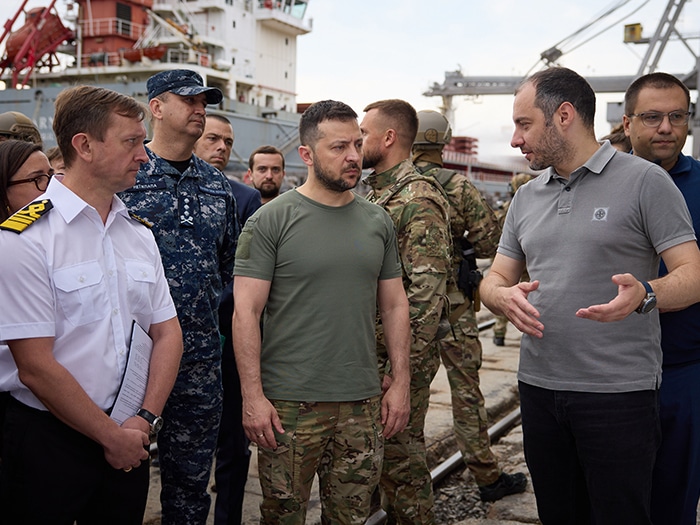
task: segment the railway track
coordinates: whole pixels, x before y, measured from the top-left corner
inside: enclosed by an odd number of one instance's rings
[[[458,469],[464,467],[464,464],[461,453],[457,450],[454,454],[431,470],[431,476],[434,487],[440,484],[445,478]],[[520,422],[520,408],[518,407],[507,414],[489,427],[488,432],[492,444],[506,434]],[[364,525],[380,525],[386,523],[387,516],[385,512],[380,509],[372,514]],[[495,319],[492,318],[479,324],[478,327],[480,332],[492,327],[495,323]]]

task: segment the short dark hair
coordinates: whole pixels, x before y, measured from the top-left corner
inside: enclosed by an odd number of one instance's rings
[[[55,112],[53,124],[53,128],[59,148],[63,154],[65,165],[69,168],[76,157],[76,153],[72,145],[72,138],[79,133],[85,133],[91,135],[100,141],[104,140],[105,134],[111,125],[113,112],[121,116],[143,120],[146,113],[145,107],[132,98],[109,89],[99,87],[82,85],[69,88],[59,93],[55,101]]]
[[[413,106],[404,100],[396,99],[389,99],[374,102],[366,106],[363,111],[367,112],[373,109],[377,109],[389,124],[389,127],[395,130],[398,134],[401,145],[410,149],[416,137],[419,124],[417,113]]]
[[[229,125],[232,126],[232,124],[230,120],[226,117],[222,115],[218,114],[211,114],[207,113],[206,118],[209,119],[213,119]]]
[[[660,72],[655,72],[640,77],[633,81],[626,91],[624,99],[625,103],[625,114],[628,116],[635,112],[639,94],[641,90],[648,87],[656,89],[665,89],[677,86],[681,88],[685,95],[687,103],[687,107],[690,108],[690,95],[689,90],[685,84],[679,79],[671,74]]]
[[[9,201],[7,194],[8,184],[11,178],[22,166],[33,153],[37,151],[42,151],[42,145],[22,140],[11,139],[0,142],[0,223],[10,216]]]
[[[302,115],[299,126],[300,144],[313,148],[321,136],[318,129],[319,124],[327,120],[337,120],[343,122],[357,120],[357,114],[351,107],[342,102],[331,100],[324,100],[313,104],[307,108]]]
[[[525,84],[532,84],[535,88],[535,106],[542,110],[547,124],[551,123],[554,114],[564,102],[570,102],[579,115],[586,128],[593,130],[596,106],[595,94],[589,83],[577,73],[567,68],[559,67],[552,67],[538,72],[525,79],[516,90],[516,95]]]
[[[249,158],[249,169],[252,171],[254,167],[254,157],[259,154],[274,154],[279,155],[282,161],[282,169],[285,170],[285,158],[283,153],[277,148],[271,145],[264,145],[255,149],[251,154]]]

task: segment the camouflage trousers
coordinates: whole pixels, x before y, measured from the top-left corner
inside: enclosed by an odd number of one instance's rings
[[[173,389],[163,411],[164,424],[158,436],[158,446],[162,488],[161,493],[162,525],[205,525],[212,499],[207,491],[209,482],[222,408],[222,386],[220,358],[213,358],[182,363]]]
[[[493,330],[494,332],[494,337],[505,337],[507,330],[508,319],[504,316],[497,315],[495,318],[495,322]]]
[[[411,388],[410,394],[411,412],[406,429],[385,441],[384,462],[380,484],[380,492],[382,507],[387,514],[387,524],[411,524],[434,525],[432,479],[427,465],[424,428],[430,394],[430,384],[436,373],[439,366],[439,353],[436,345],[431,345],[422,359],[411,358],[412,367]]]
[[[441,341],[441,358],[447,372],[451,393],[455,437],[465,462],[470,471],[479,485],[487,485],[496,481],[501,473],[497,460],[490,448],[490,439],[488,435],[488,419],[483,396],[480,390],[479,370],[482,363],[482,347],[478,338],[465,333],[462,325],[459,321],[453,325],[453,331]]]
[[[322,524],[364,524],[370,513],[371,496],[375,489],[381,472],[384,441],[382,434],[380,396],[353,402],[323,402],[311,403],[284,401],[271,401],[278,412],[285,434],[276,433],[277,449],[271,450],[258,447],[259,477],[263,496],[260,525],[304,525],[313,479],[318,473],[322,506]]]

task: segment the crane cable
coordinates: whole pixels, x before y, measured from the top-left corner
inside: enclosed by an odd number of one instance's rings
[[[561,45],[569,42],[574,38],[611,15],[632,0],[621,0],[605,9],[600,15],[596,16],[593,20],[577,30],[573,33],[553,45],[550,49],[557,49]],[[644,7],[651,0],[644,0],[639,6],[632,11],[583,41],[577,44],[572,48],[565,51],[560,51],[561,55],[572,52],[618,24]],[[541,56],[539,60],[529,69],[525,75],[526,77],[545,59]]]

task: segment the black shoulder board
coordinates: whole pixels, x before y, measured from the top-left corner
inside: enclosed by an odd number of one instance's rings
[[[140,223],[149,228],[153,228],[153,224],[141,217],[132,212],[129,212],[129,216],[134,220]]]
[[[0,229],[14,232],[20,234],[39,219],[50,211],[54,207],[49,199],[45,199],[32,202],[11,216],[0,225]]]

